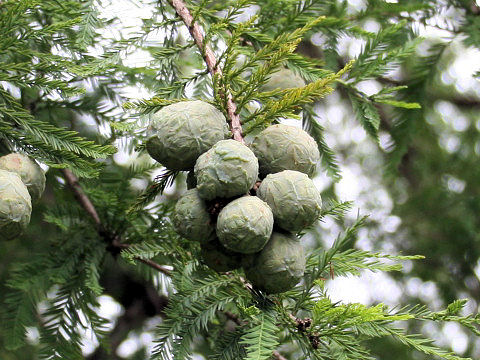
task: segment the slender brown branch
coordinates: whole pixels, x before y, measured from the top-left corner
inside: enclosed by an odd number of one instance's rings
[[[274,358],[278,360],[288,360],[283,356],[277,351],[274,351],[273,354]]]
[[[84,192],[79,183],[78,179],[71,171],[67,169],[63,169],[62,172],[68,184],[72,190],[76,199],[90,216],[94,221],[98,228],[101,228],[101,221],[96,210],[94,206],[88,197]]]
[[[288,317],[295,322],[297,322],[298,319],[292,314],[290,314],[289,312]]]
[[[223,311],[224,314],[228,319],[232,321],[237,325],[242,325],[242,321],[238,315],[228,311]]]
[[[97,212],[95,207],[80,185],[79,180],[69,169],[63,169],[62,172],[68,185],[72,190],[76,199],[93,220],[97,227],[97,231],[101,236],[105,237],[106,235],[103,225]],[[170,270],[163,266],[149,259],[144,259],[140,257],[135,257],[135,259],[159,271],[168,276],[171,274]],[[112,237],[111,243],[109,245],[115,249],[126,249],[130,245],[121,243],[121,240],[117,237]]]
[[[169,4],[174,8],[178,16],[180,17],[187,27],[202,55],[209,71],[212,76],[223,76],[221,68],[217,66],[217,61],[214,53],[211,47],[205,43],[202,29],[198,23],[194,21],[193,17],[187,7],[183,0],[168,0]],[[236,105],[230,92],[226,89],[224,89],[226,99],[228,119],[229,117],[231,131],[234,139],[242,143],[244,143],[239,115],[236,112]]]
[[[163,266],[149,259],[145,259],[140,257],[135,257],[136,260],[141,262],[151,267],[168,276],[172,275],[171,274],[170,270]]]
[[[253,291],[253,286],[247,281],[246,280],[246,279],[241,276],[239,278],[240,281],[247,290],[251,292]]]

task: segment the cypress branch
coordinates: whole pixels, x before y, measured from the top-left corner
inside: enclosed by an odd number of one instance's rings
[[[174,8],[178,16],[181,17],[187,27],[203,57],[207,65],[207,67],[213,79],[217,76],[222,78],[222,70],[218,65],[213,51],[207,43],[204,43],[204,39],[203,32],[199,24],[195,22],[186,5],[182,0],[168,0],[169,4]],[[222,89],[222,94],[220,95],[226,99],[227,112],[231,130],[234,139],[244,144],[242,133],[242,127],[239,116],[237,113],[236,105],[233,101],[232,95],[228,89]]]
[[[63,173],[68,184],[74,193],[76,199],[81,205],[87,213],[93,220],[97,228],[97,230],[100,236],[109,242],[113,252],[120,249],[124,249],[129,247],[128,243],[123,245],[118,237],[112,237],[112,235],[107,233],[107,230],[102,223],[98,214],[93,204],[89,198],[84,192],[79,183],[79,179],[69,170],[63,170]],[[158,264],[150,259],[145,259],[141,257],[135,256],[133,258],[158,271],[168,276],[170,275],[170,270],[163,266]]]
[[[417,41],[406,27],[436,15],[434,2],[387,3],[380,1],[366,1],[366,10],[356,11],[341,1],[270,1],[232,0],[221,2],[189,1],[168,0],[179,17],[159,2],[148,19],[143,19],[140,32],[120,41],[105,38],[98,29],[118,22],[114,16],[109,24],[98,16],[97,1],[7,0],[0,3],[0,47],[3,51],[0,78],[6,83],[0,106],[0,152],[23,151],[50,166],[48,199],[39,208],[41,218],[34,213],[35,224],[47,225],[45,239],[35,242],[48,253],[28,252],[29,264],[15,267],[5,290],[0,341],[15,349],[25,344],[25,327],[36,326],[41,334],[36,356],[46,358],[81,359],[82,329],[92,329],[101,343],[106,344],[105,320],[97,315],[99,294],[116,294],[99,280],[104,269],[118,275],[121,263],[108,270],[109,255],[119,255],[145,280],[169,292],[167,316],[157,330],[159,341],[154,357],[188,359],[198,349],[196,339],[202,338],[202,355],[215,360],[287,358],[370,360],[379,354],[370,354],[370,340],[387,337],[425,354],[450,359],[461,358],[430,343],[428,339],[395,327],[396,323],[453,321],[478,336],[479,316],[460,314],[466,302],[459,300],[434,313],[423,306],[393,310],[382,304],[372,306],[332,303],[324,283],[335,276],[359,275],[363,271],[399,271],[402,261],[422,258],[418,256],[387,255],[354,249],[360,227],[368,225],[362,217],[340,234],[330,249],[313,249],[308,257],[306,274],[301,285],[281,294],[267,295],[256,289],[237,270],[220,275],[198,261],[200,244],[186,241],[175,234],[170,220],[174,201],[155,201],[157,195],[176,178],[178,172],[165,171],[139,197],[132,188],[131,179],[147,180],[153,165],[121,167],[112,156],[114,142],[124,150],[144,152],[142,126],[115,109],[123,100],[118,89],[139,84],[156,95],[152,99],[128,102],[123,108],[147,114],[169,104],[188,98],[208,98],[227,114],[235,139],[242,141],[241,113],[245,135],[285,117],[297,117],[301,108],[303,127],[315,138],[322,156],[322,164],[333,181],[341,178],[337,157],[349,159],[346,147],[333,151],[325,141],[325,131],[314,111],[314,103],[334,90],[334,84],[340,84],[340,97],[350,99],[359,121],[374,139],[380,130],[391,132],[395,142],[394,159],[409,150],[417,125],[431,106],[425,92],[447,42],[431,48],[432,56],[424,56],[412,67]],[[276,69],[285,66],[311,84],[299,89],[258,91]],[[339,49],[343,35],[367,42],[347,77],[337,68],[348,61],[348,53]],[[83,115],[91,116],[106,134],[100,146],[61,126],[69,125],[83,133]],[[479,45],[475,33],[477,8],[467,7],[464,21],[452,34],[465,33],[468,44]],[[349,222],[343,217],[353,204],[332,201],[320,215],[333,217],[339,227]],[[132,66],[122,62],[123,56],[137,48],[153,55],[148,66]],[[402,64],[411,70],[406,88],[402,82],[390,81],[385,73]],[[378,79],[383,89],[369,96],[359,90],[360,81]],[[128,315],[143,323],[149,315],[129,310],[121,300],[127,311],[116,326],[128,326]],[[237,19],[251,3],[260,5],[256,15],[242,24]],[[84,52],[92,43],[104,47],[104,55],[96,57]],[[183,22],[194,38],[186,43],[177,37]],[[364,30],[364,20],[372,18],[381,29],[375,33]],[[462,107],[475,106],[476,98],[455,98]],[[88,93],[81,93],[82,83],[89,81]],[[159,35],[163,38],[154,44],[146,42]],[[20,247],[37,234],[27,234]],[[314,33],[322,47],[309,40]],[[68,56],[53,55],[57,48]],[[88,182],[78,180],[85,175],[91,177]],[[277,347],[286,345],[283,356]],[[114,351],[122,339],[115,338]],[[296,49],[297,44],[312,46]],[[95,136],[86,129],[87,138]],[[394,113],[392,124],[387,116]],[[64,180],[71,192],[65,191]]]

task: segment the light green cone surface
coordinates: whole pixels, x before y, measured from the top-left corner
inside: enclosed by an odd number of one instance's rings
[[[194,169],[197,182],[197,188],[200,196],[207,200],[211,200],[215,198],[228,198],[240,195],[245,194],[252,188],[256,181],[258,176],[258,161],[253,152],[246,146],[235,140],[222,140],[217,143],[209,150],[200,156],[197,161]]]
[[[207,243],[201,244],[201,258],[204,263],[209,267],[214,270],[218,272],[225,272],[233,270],[241,267],[241,254],[235,253],[223,247],[218,240],[215,240]]]
[[[213,240],[215,237],[215,228],[212,223],[205,203],[198,195],[197,189],[192,189],[185,192],[185,193],[178,201],[175,207],[173,218],[174,227],[176,232],[183,237],[189,240],[203,242],[207,242]]]
[[[34,201],[38,200],[42,195],[45,189],[46,178],[44,173],[40,166],[32,159],[25,155],[17,153],[13,153],[0,157],[0,169],[17,173],[26,186],[33,202]]]
[[[272,210],[276,225],[288,231],[297,232],[313,224],[318,218],[321,212],[321,208],[322,202],[320,193],[316,188],[312,180],[306,174],[296,171],[287,170],[274,174],[268,175],[262,182],[257,192],[257,196],[268,204]]]
[[[282,90],[292,88],[304,87],[306,84],[302,77],[298,75],[291,70],[287,68],[283,68],[271,75],[269,79],[266,84],[261,87],[262,91]]]
[[[152,116],[148,131],[150,135],[146,145],[147,150],[154,159],[169,169],[174,170],[187,170],[192,168],[200,155],[212,147],[215,143],[228,137],[229,133],[227,122],[222,112],[213,106],[205,102],[196,100],[197,101],[185,101],[166,106]]]
[[[11,172],[4,170],[0,170],[0,240],[11,240],[21,235],[29,223],[32,209],[31,202],[31,197],[26,187],[17,173]]]
[[[293,234],[288,234],[273,232],[271,238],[263,250],[256,254],[250,262],[251,266],[245,268],[245,273],[248,280],[256,287],[268,293],[280,293],[289,290],[295,286],[303,276],[305,269],[306,262],[303,247]]]
[[[271,173],[276,173],[285,170],[295,170],[306,174],[311,177],[315,173],[317,164],[320,160],[320,155],[317,144],[313,138],[305,131],[297,127],[280,124],[276,124],[265,129],[256,136],[253,141],[251,147],[259,161],[259,169],[261,177]]]
[[[274,221],[272,212],[268,205],[257,197],[253,196],[246,196],[232,201],[223,208],[219,214],[217,222],[217,235],[220,241],[226,248],[239,253],[248,254],[260,251],[268,241],[271,235]]]

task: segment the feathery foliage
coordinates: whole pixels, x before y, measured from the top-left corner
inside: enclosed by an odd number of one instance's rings
[[[447,22],[444,29],[453,35],[462,34],[465,45],[480,48],[478,6],[464,1],[447,1],[438,7],[435,1],[390,2],[369,0],[361,10],[344,1],[238,0],[185,2],[196,23],[202,27],[203,43],[191,37],[192,31],[173,10],[172,1],[142,1],[137,5],[148,10],[148,16],[139,17],[136,31],[115,33],[117,28],[127,29],[119,14],[108,14],[116,2],[83,0],[9,0],[0,2],[0,153],[22,151],[48,166],[46,195],[34,210],[32,227],[16,245],[0,245],[9,275],[1,285],[0,357],[13,360],[27,348],[32,359],[84,359],[85,333],[91,333],[99,344],[91,358],[107,358],[132,331],[147,331],[147,319],[158,315],[152,354],[137,353],[129,358],[190,359],[197,353],[214,360],[266,360],[284,355],[289,359],[371,360],[379,357],[370,344],[383,338],[430,358],[465,359],[428,338],[417,324],[453,322],[475,336],[480,336],[480,316],[466,313],[466,300],[454,300],[442,310],[432,311],[425,306],[391,307],[384,304],[364,304],[332,301],[326,284],[338,277],[361,276],[364,271],[402,273],[404,262],[422,262],[423,255],[395,255],[355,248],[360,232],[372,225],[367,216],[360,216],[351,224],[345,215],[351,211],[354,202],[335,199],[332,188],[324,190],[332,200],[324,209],[319,220],[333,222],[341,230],[331,247],[309,242],[306,273],[297,287],[282,294],[268,295],[250,285],[240,269],[220,274],[200,262],[200,246],[176,235],[171,220],[174,204],[184,189],[185,173],[165,168],[146,159],[146,124],[150,115],[163,107],[189,98],[208,101],[230,118],[231,103],[235,104],[246,140],[265,127],[289,119],[310,133],[317,143],[321,156],[321,171],[326,173],[331,184],[341,180],[344,155],[351,150],[331,145],[327,134],[328,116],[320,113],[333,93],[342,98],[375,146],[385,132],[391,137],[388,158],[389,175],[394,176],[432,104],[426,93],[448,46],[448,40],[431,43],[417,36],[415,26],[425,25],[446,8],[456,9],[464,16],[457,28]],[[286,67],[306,82],[303,87],[263,91],[273,74]],[[112,329],[99,310],[102,295],[110,295],[124,307]],[[341,47],[346,37],[363,44],[355,55]],[[146,58],[145,64],[133,64],[125,59],[139,50]],[[131,88],[147,93],[146,99],[127,99],[126,91]],[[407,82],[398,81],[393,73],[408,68]],[[371,81],[378,85],[374,93],[368,93],[361,84]],[[14,246],[18,246],[18,261],[8,258]],[[136,164],[122,164],[122,153],[131,157]],[[64,169],[81,178],[73,185]],[[205,65],[211,50],[217,63]],[[38,335],[35,341],[30,340],[32,328]]]

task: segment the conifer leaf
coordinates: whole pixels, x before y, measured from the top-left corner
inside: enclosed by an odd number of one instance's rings
[[[349,97],[355,114],[358,120],[368,134],[378,143],[379,140],[378,135],[378,130],[380,126],[380,116],[378,111],[372,103],[366,98],[350,94]]]
[[[26,331],[26,327],[34,324],[36,312],[35,303],[29,294],[18,290],[17,291],[9,293],[5,301],[6,310],[4,308],[4,316],[2,316],[3,322],[2,327],[4,332],[6,348],[9,350],[15,350],[21,347],[25,344]]]
[[[96,7],[93,0],[89,0],[83,4],[82,11],[84,15],[82,16],[80,28],[78,32],[78,36],[76,40],[76,44],[81,47],[86,49],[90,45],[91,45],[96,35],[96,29],[100,28],[102,24],[99,18],[100,13]]]
[[[75,163],[80,170],[88,162],[79,156],[95,158],[104,158],[114,153],[115,147],[108,145],[102,146],[79,136],[77,132],[57,127],[49,123],[36,119],[15,100],[9,93],[0,88],[0,97],[4,104],[0,104],[0,116],[13,122],[23,130],[26,141],[43,148],[45,156],[50,158],[53,162],[59,158],[66,164]],[[0,133],[4,129],[8,135],[13,136],[18,142],[22,142],[21,135],[17,130],[9,130],[8,123],[0,122]]]
[[[326,216],[332,216],[338,218],[340,218],[344,216],[346,212],[350,210],[353,206],[354,205],[352,201],[339,202],[335,200],[330,200],[330,201],[326,209],[322,210],[321,217],[322,218]]]
[[[245,332],[242,336],[240,343],[245,346],[246,356],[245,360],[269,360],[278,343],[277,328],[275,322],[275,315],[272,310],[263,310],[257,317],[257,325],[245,331]]]
[[[324,129],[315,117],[313,109],[311,106],[305,106],[303,110],[303,126],[304,130],[308,132],[315,140],[318,146],[321,157],[321,161],[322,165],[326,170],[328,175],[335,181],[339,181],[341,178],[339,166],[334,152],[326,143],[324,137]]]
[[[210,323],[216,316],[216,312],[223,309],[230,303],[238,298],[238,294],[232,286],[228,291],[228,286],[232,284],[232,279],[225,276],[210,276],[204,279],[196,278],[191,278],[192,274],[187,266],[183,272],[177,273],[174,277],[174,282],[182,285],[177,288],[178,292],[172,296],[171,303],[167,308],[166,312],[168,319],[157,328],[158,344],[154,350],[153,359],[167,360],[172,355],[177,359],[188,359],[191,355],[191,345],[194,335],[203,330],[206,330]]]
[[[434,345],[432,340],[426,339],[420,334],[411,334],[405,335],[403,329],[391,328],[386,327],[384,331],[384,336],[389,335],[404,344],[418,351],[428,355],[435,356],[443,359],[450,360],[471,360],[471,359],[462,357],[454,354],[451,351],[445,350]]]
[[[241,337],[243,334],[243,329],[236,329],[235,331],[227,332],[229,331],[220,332],[220,336],[217,340],[215,349],[211,358],[213,360],[236,360],[243,359],[246,355],[244,346],[240,344]]]
[[[145,113],[155,112],[159,110],[163,107],[179,102],[189,100],[184,98],[180,99],[164,99],[157,96],[150,99],[139,100],[132,102],[127,102],[123,104],[123,108],[127,110],[135,109],[141,111]]]
[[[245,121],[244,131],[245,135],[249,133],[254,129],[258,127],[264,127],[271,123],[275,119],[283,117],[295,117],[294,112],[297,108],[310,103],[319,98],[325,97],[333,91],[331,85],[344,75],[353,65],[352,61],[342,69],[336,73],[320,79],[307,85],[304,87],[285,90],[279,100],[272,100],[265,102],[263,108],[255,112]]]
[[[399,101],[391,99],[385,98],[375,98],[375,102],[382,103],[394,106],[394,107],[398,107],[408,109],[420,109],[421,105],[415,102],[409,102]]]
[[[470,14],[466,16],[463,26],[462,25],[461,31],[465,33],[466,37],[464,40],[465,44],[469,46],[475,46],[480,49],[480,37],[479,33],[480,29],[480,21],[477,15]]]
[[[156,198],[180,173],[166,170],[139,195],[132,188],[132,179],[149,180],[155,165],[122,166],[112,156],[116,145],[125,152],[144,151],[145,116],[179,100],[198,99],[211,102],[226,114],[226,91],[233,95],[246,135],[285,118],[297,118],[318,144],[323,169],[334,182],[340,179],[339,158],[350,160],[347,148],[334,149],[327,144],[323,121],[313,105],[340,85],[339,98],[350,98],[357,120],[375,141],[380,130],[390,132],[393,142],[390,165],[397,167],[432,106],[428,87],[451,40],[444,36],[439,44],[421,44],[411,27],[420,24],[442,28],[469,46],[480,48],[478,6],[462,1],[449,1],[449,10],[461,15],[461,21],[443,16],[444,8],[433,1],[365,1],[361,10],[342,0],[266,0],[184,1],[203,37],[199,50],[193,38],[184,39],[192,30],[170,6],[173,1],[135,2],[134,6],[146,6],[149,16],[134,18],[136,29],[126,27],[115,11],[107,13],[100,8],[107,4],[117,10],[115,1],[71,0],[5,0],[0,2],[0,82],[0,153],[22,152],[49,166],[47,198],[34,208],[31,226],[18,244],[6,244],[8,251],[19,248],[19,256],[29,256],[27,265],[12,265],[9,280],[2,289],[0,357],[12,355],[1,346],[27,354],[40,359],[83,360],[82,346],[86,331],[93,330],[93,337],[104,346],[112,331],[99,315],[98,297],[104,293],[100,276],[105,271],[104,262],[120,253],[114,275],[122,275],[124,259],[143,281],[168,294],[168,307],[154,305],[155,315],[162,314],[153,359],[191,359],[197,351],[214,360],[271,360],[278,345],[285,348],[285,357],[303,360],[373,360],[372,341],[387,339],[430,358],[461,360],[459,356],[432,343],[425,335],[409,334],[410,325],[451,322],[480,337],[480,315],[464,315],[466,300],[456,300],[441,311],[429,311],[426,305],[391,309],[384,304],[332,303],[326,282],[338,276],[356,276],[365,271],[401,271],[402,262],[421,260],[422,256],[391,255],[355,249],[354,244],[367,218],[360,217],[348,227],[346,215],[353,203],[331,200],[320,217],[332,216],[336,227],[344,228],[328,250],[320,247],[310,250],[305,275],[299,285],[285,293],[267,295],[253,291],[239,270],[218,274],[200,262],[200,244],[179,237],[172,228],[171,216],[176,197]],[[54,169],[69,168],[78,176],[99,178],[79,183],[99,214],[102,226],[95,226]],[[285,66],[308,83],[304,88],[259,92],[272,73]],[[343,45],[364,43],[355,63],[336,73],[340,65],[348,61],[352,51]],[[203,61],[207,44],[216,58],[216,74],[209,73]],[[125,92],[135,87],[155,96],[141,100],[126,100]],[[373,78],[380,89],[374,96],[360,92],[361,82]],[[138,258],[157,262],[170,270],[168,276],[138,262]],[[25,337],[27,327],[36,327],[40,336],[38,345],[29,344]],[[149,56],[141,66],[125,60],[140,50]],[[388,73],[405,63],[405,71],[393,75]],[[300,325],[306,316],[313,320],[304,330]],[[105,34],[120,28],[120,37]],[[144,348],[132,357],[145,357]],[[31,250],[26,247],[33,238],[36,242]],[[329,181],[328,194],[334,190]]]
[[[172,185],[179,173],[179,171],[174,171],[166,169],[165,171],[156,177],[152,183],[145,190],[138,198],[136,202],[132,205],[129,211],[131,213],[139,209],[141,209],[149,203],[154,200],[157,195],[162,194],[164,190],[168,187]]]
[[[425,87],[430,82],[437,70],[437,65],[441,58],[445,50],[447,45],[442,42],[431,45],[426,55],[415,59],[415,62],[410,75],[407,89],[403,90],[401,101],[412,102],[417,102],[422,106],[426,100]],[[401,108],[395,108],[395,115],[393,119],[393,127],[391,133],[394,143],[392,147],[388,168],[390,173],[396,173],[401,160],[408,148],[409,142],[416,128],[418,121],[422,115],[423,109],[415,110],[405,110]]]

